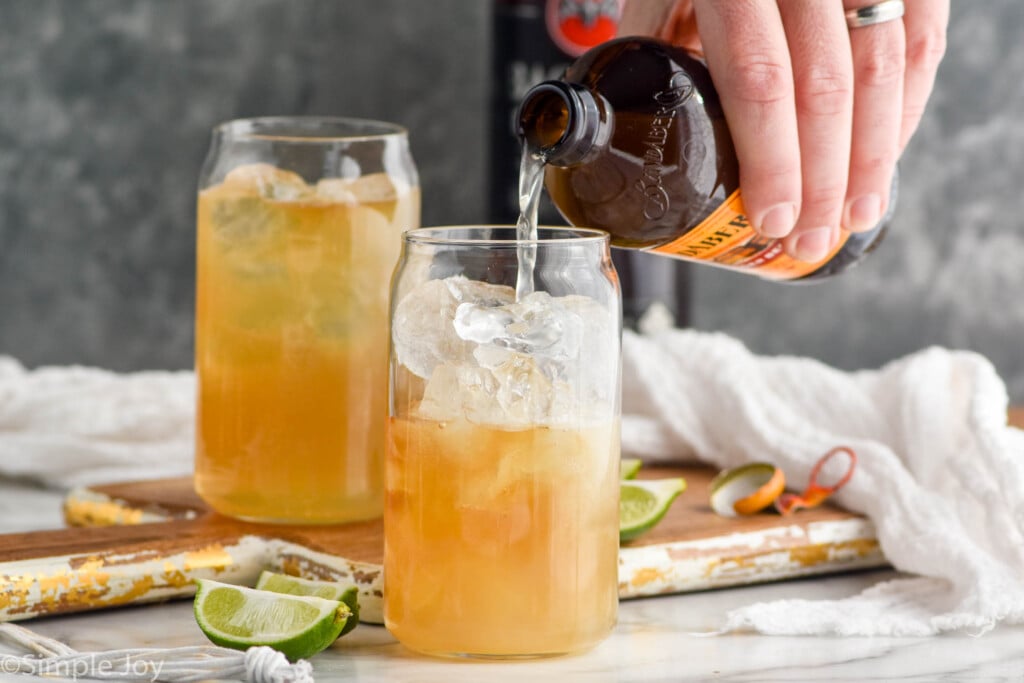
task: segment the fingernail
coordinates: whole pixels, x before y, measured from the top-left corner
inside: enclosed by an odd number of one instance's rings
[[[815,262],[824,258],[829,250],[833,231],[831,227],[824,227],[810,230],[800,235],[796,241],[795,250],[796,259],[807,262]]]
[[[851,231],[858,232],[870,230],[876,226],[881,216],[881,198],[876,194],[867,194],[847,203],[846,227]]]
[[[794,204],[788,203],[783,203],[774,206],[765,213],[758,228],[758,232],[765,237],[780,238],[785,236],[790,233],[794,226],[796,221],[796,208]]]

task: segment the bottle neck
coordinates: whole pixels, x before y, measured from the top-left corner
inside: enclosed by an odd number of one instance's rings
[[[545,163],[556,166],[570,166],[583,162],[591,153],[601,150],[607,143],[609,135],[608,117],[604,116],[604,107],[590,90],[578,84],[552,80],[543,82],[533,87],[525,94],[517,113],[518,135],[523,144],[529,151],[543,159]]]

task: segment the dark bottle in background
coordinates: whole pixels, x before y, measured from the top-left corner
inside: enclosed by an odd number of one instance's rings
[[[516,114],[523,97],[530,88],[543,81],[560,78],[571,63],[590,48],[615,37],[622,0],[493,0],[492,63],[488,194],[489,218],[494,223],[515,223],[519,212],[517,192],[522,149],[516,133]],[[636,329],[642,316],[647,327],[655,328],[670,325],[685,326],[689,321],[689,266],[684,263],[633,250],[613,249],[613,258],[622,284],[624,324]],[[539,214],[539,224],[560,225],[565,223],[546,194],[542,199]]]

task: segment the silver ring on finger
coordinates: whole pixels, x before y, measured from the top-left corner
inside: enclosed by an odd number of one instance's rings
[[[865,27],[898,19],[904,15],[905,9],[903,0],[885,0],[878,3],[860,8],[846,11],[845,16],[847,24],[850,29]]]

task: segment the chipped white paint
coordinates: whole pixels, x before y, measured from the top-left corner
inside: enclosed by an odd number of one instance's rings
[[[254,585],[261,571],[267,569],[313,578],[351,582],[358,587],[362,622],[383,623],[383,586],[381,565],[350,561],[296,544],[254,536],[246,536],[231,545],[213,544],[191,551],[166,555],[143,551],[135,554],[69,555],[0,563],[0,621],[16,621],[49,614],[96,609],[128,604],[137,604],[191,596],[195,591],[194,580],[202,578],[213,578],[231,584]]]
[[[383,569],[381,565],[369,563],[354,562],[337,556],[313,550],[300,545],[278,540],[273,540],[268,542],[271,559],[269,570],[297,575],[306,578],[354,583],[359,589],[360,622],[383,624]]]
[[[806,524],[806,538],[808,543],[815,544],[843,543],[856,539],[876,539],[876,532],[873,523],[866,518],[849,518],[849,519],[820,522],[813,522]]]
[[[194,519],[198,516],[195,510],[181,510],[176,515],[157,507],[151,508],[140,508],[106,494],[86,488],[77,488],[68,493],[63,506],[65,519],[68,524],[74,526],[89,526],[122,525],[161,522],[173,519]]]
[[[858,568],[884,566],[886,562],[878,547],[873,526],[865,520],[852,519],[808,524],[806,528],[795,525],[753,532],[737,533],[714,538],[668,543],[655,546],[625,547],[620,550],[619,575],[619,598],[629,598],[756,583]]]
[[[90,554],[68,555],[0,563],[0,621],[14,621],[42,615],[156,601],[192,595],[195,590],[194,581],[199,578],[213,578],[232,583],[253,584],[262,568],[268,564],[266,541],[247,535],[231,546],[213,543],[192,550],[165,555],[146,551],[126,555],[110,554]]]

